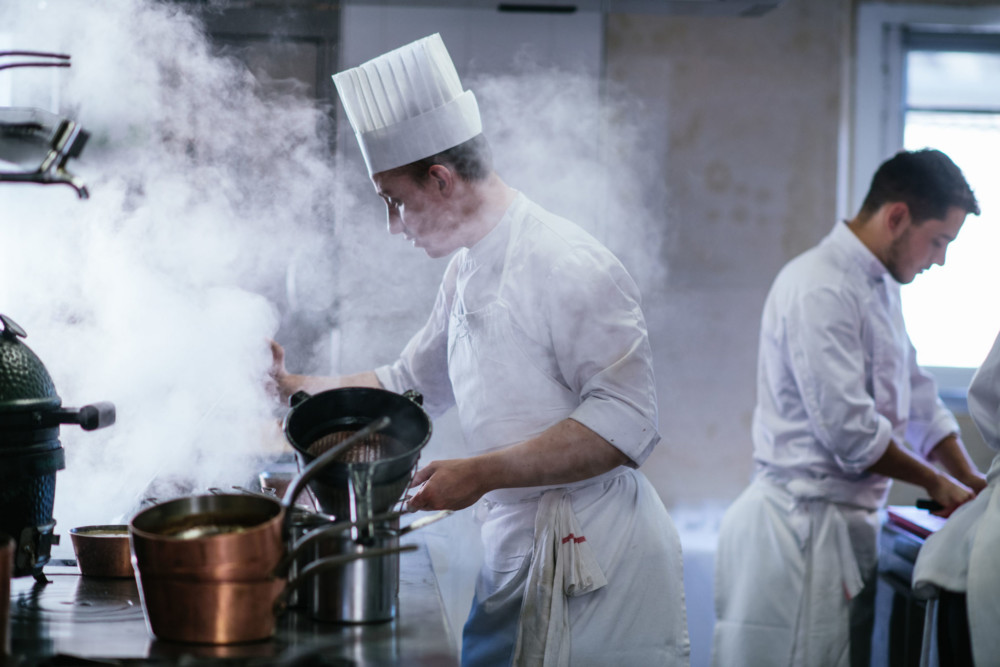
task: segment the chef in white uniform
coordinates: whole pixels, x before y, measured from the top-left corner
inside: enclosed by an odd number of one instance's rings
[[[362,385],[397,391],[419,390],[432,417],[456,405],[470,457],[436,461],[417,471],[410,508],[424,510],[477,508],[486,555],[463,636],[463,665],[687,665],[689,653],[679,537],[660,499],[638,468],[660,441],[651,355],[637,286],[617,259],[589,234],[506,186],[492,169],[475,96],[463,88],[441,38],[434,34],[333,77],[378,194],[387,206],[389,232],[402,234],[433,258],[454,254],[447,267],[431,315],[393,364],[348,377],[320,378],[287,374],[277,346],[275,375],[283,392]]]
[[[1000,335],[974,377],[968,391],[969,412],[988,446],[997,452],[987,474],[987,486],[974,500],[956,510],[942,527],[928,538],[921,548],[914,568],[913,585],[916,594],[929,599],[922,657],[922,665],[961,664],[954,661],[955,651],[934,644],[938,637],[939,613],[946,614],[945,609],[939,609],[939,600],[948,598],[948,593],[965,594],[965,607],[972,658],[977,667],[1000,664],[1000,528],[1000,492],[997,487],[1000,476]],[[947,628],[947,618],[940,618]],[[949,652],[939,655],[939,648]],[[961,604],[961,595],[954,599]]]
[[[938,398],[933,380],[919,367],[901,315],[900,286],[935,264],[944,265],[947,245],[955,239],[968,213],[979,213],[975,198],[960,171],[943,152],[928,150],[899,153],[879,167],[859,214],[849,222],[838,222],[820,244],[789,262],[776,277],[765,303],[760,332],[757,401],[752,426],[755,479],[726,512],[721,525],[716,565],[716,620],[712,663],[719,667],[868,665],[873,608],[879,508],[884,504],[892,477],[919,485],[944,507],[944,515],[968,500],[986,483],[961,444],[955,419]]]

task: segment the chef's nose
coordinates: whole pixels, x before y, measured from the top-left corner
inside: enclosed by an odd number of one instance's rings
[[[932,263],[936,264],[943,267],[946,261],[947,246],[943,246],[942,248],[938,249],[932,258]]]
[[[387,209],[387,228],[390,234],[397,234],[402,233],[403,229],[402,220],[397,208],[390,206]]]

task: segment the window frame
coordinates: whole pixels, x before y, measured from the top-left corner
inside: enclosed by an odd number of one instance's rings
[[[951,7],[945,6],[868,3],[859,5],[856,20],[856,55],[854,65],[854,98],[851,126],[853,131],[850,143],[851,156],[838,203],[838,217],[846,219],[859,209],[870,183],[871,176],[882,162],[903,147],[905,100],[904,96],[906,51],[915,43],[923,47],[953,47],[961,44],[963,51],[984,50],[987,43],[1000,44],[1000,7]],[[935,377],[941,397],[953,411],[967,412],[966,393],[975,369],[951,367],[924,367]]]

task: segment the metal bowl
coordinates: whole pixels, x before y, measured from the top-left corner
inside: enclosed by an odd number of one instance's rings
[[[130,578],[134,576],[129,539],[129,530],[127,525],[94,525],[72,528],[70,534],[79,567],[83,576],[118,578]]]

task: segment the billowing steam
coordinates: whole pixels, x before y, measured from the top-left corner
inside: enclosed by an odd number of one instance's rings
[[[67,408],[107,399],[118,407],[118,424],[89,434],[69,425],[61,429],[68,467],[57,476],[56,515],[60,528],[119,520],[148,492],[159,496],[246,483],[283,443],[274,419],[275,401],[265,391],[269,337],[294,336],[295,330],[331,331],[342,339],[344,368],[332,336],[306,339],[296,372],[351,372],[389,361],[425,317],[444,266],[384,233],[384,212],[368,181],[355,145],[345,145],[344,173],[334,173],[328,113],[290,86],[263,88],[241,63],[214,52],[198,23],[178,7],[146,0],[6,0],[0,4],[0,49],[32,49],[72,54],[68,70],[0,71],[0,105],[41,107],[73,117],[92,135],[82,157],[70,164],[90,188],[91,200],[80,202],[68,186],[0,185],[0,308],[29,332],[26,342],[46,363]],[[665,280],[659,251],[666,235],[653,146],[639,133],[634,105],[609,93],[599,105],[599,83],[583,75],[542,71],[521,63],[513,75],[464,77],[465,86],[476,91],[501,177],[551,210],[579,222],[618,253],[648,298]],[[461,455],[459,431],[443,419],[423,459]]]
[[[89,434],[74,426],[61,428],[68,467],[58,475],[56,517],[61,527],[109,522],[129,511],[156,477],[158,495],[246,483],[255,471],[254,462],[281,444],[265,382],[270,360],[266,339],[275,335],[281,322],[280,301],[289,263],[306,249],[312,270],[329,274],[333,174],[324,113],[299,94],[267,94],[240,63],[213,54],[197,22],[175,7],[141,1],[122,3],[70,0],[40,2],[15,0],[0,5],[0,48],[53,51],[72,55],[71,69],[0,71],[0,104],[46,108],[77,119],[92,135],[81,158],[70,165],[90,187],[91,200],[79,201],[68,186],[0,185],[0,309],[28,331],[27,342],[45,363],[67,408],[106,399],[117,406],[118,424]],[[330,285],[325,306],[332,306],[336,286]]]

